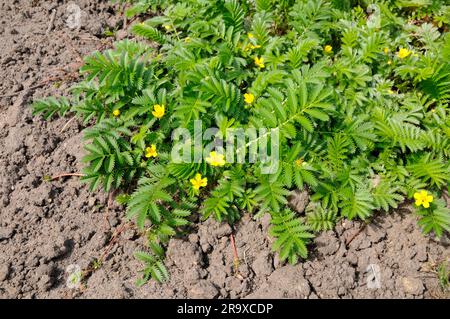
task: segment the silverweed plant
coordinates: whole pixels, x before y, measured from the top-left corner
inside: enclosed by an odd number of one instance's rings
[[[342,218],[368,220],[377,211],[390,211],[406,200],[412,200],[422,232],[440,236],[450,229],[450,213],[440,196],[450,182],[450,37],[449,32],[450,8],[444,0],[339,1],[313,0],[221,0],[157,1],[142,0],[134,2],[126,15],[150,18],[131,27],[137,39],[117,42],[113,49],[88,55],[80,71],[85,80],[72,87],[70,98],[48,98],[34,102],[34,113],[49,118],[75,112],[88,127],[84,130],[86,155],[83,160],[86,165],[82,179],[94,189],[101,185],[107,191],[121,191],[116,200],[127,206],[127,214],[145,234],[149,245],[135,256],[146,264],[140,285],[152,278],[162,282],[170,277],[164,265],[165,247],[170,238],[186,231],[198,215],[203,219],[214,218],[219,222],[235,223],[242,214],[252,214],[256,218],[268,212],[271,216],[270,235],[274,237],[273,249],[279,253],[280,259],[294,264],[308,256],[308,245],[317,232],[333,228],[337,220]],[[288,207],[288,197],[294,189],[306,189],[311,196],[312,204],[302,216]],[[235,142],[230,129],[265,132],[246,136],[244,143],[231,150],[221,146]],[[247,160],[245,149],[260,146],[266,155]],[[195,129],[200,120],[203,128],[217,128],[207,138]],[[174,146],[182,144],[184,161],[179,161],[174,155]],[[189,136],[181,141],[173,136],[179,128]],[[276,164],[268,174],[263,165],[268,159]]]

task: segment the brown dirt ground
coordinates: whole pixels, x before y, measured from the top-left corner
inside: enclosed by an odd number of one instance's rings
[[[133,258],[133,252],[142,247],[143,241],[134,228],[125,222],[123,208],[114,204],[108,209],[108,196],[101,192],[91,193],[75,178],[62,178],[50,183],[43,178],[64,172],[79,172],[82,149],[82,125],[69,117],[48,122],[31,115],[29,104],[34,98],[67,93],[67,88],[75,81],[80,57],[94,50],[108,48],[113,39],[103,36],[105,28],[122,29],[123,20],[116,6],[107,1],[79,0],[74,2],[83,9],[82,26],[79,30],[70,30],[66,25],[68,1],[0,0],[0,53],[0,253],[0,298],[262,298],[449,298],[439,287],[436,271],[438,263],[449,259],[449,237],[438,240],[422,236],[407,205],[395,212],[379,216],[361,231],[360,222],[340,222],[334,231],[325,232],[314,240],[309,259],[295,266],[284,265],[270,250],[271,239],[267,237],[268,215],[257,221],[245,216],[235,229],[210,221],[202,222],[190,236],[170,240],[167,263],[172,279],[166,284],[150,283],[140,288],[134,286],[141,264]],[[66,284],[68,266],[74,264],[86,269],[103,254],[105,259],[101,267],[90,274],[79,289],[69,289]],[[230,234],[234,231],[240,260],[239,273],[234,273]],[[378,269],[380,288],[373,288],[367,280]],[[52,10],[56,10],[53,28],[46,34],[51,20]],[[126,31],[118,31],[117,37],[126,37]]]

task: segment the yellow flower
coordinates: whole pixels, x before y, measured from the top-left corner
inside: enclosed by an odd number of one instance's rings
[[[387,54],[389,53],[389,48],[385,47],[383,50],[384,53]]]
[[[165,106],[163,105],[155,104],[152,112],[153,116],[159,119],[160,119],[164,116],[165,112]]]
[[[226,162],[225,163],[224,155],[222,154],[220,154],[214,151],[213,151],[211,152],[210,153],[210,157],[206,158],[206,162],[213,166],[224,166]]]
[[[298,158],[300,159],[295,160],[295,164],[297,167],[301,167],[304,161],[303,158]]]
[[[207,186],[207,178],[202,178],[201,174],[199,173],[197,173],[194,178],[190,180],[191,183],[194,189],[198,190],[201,188],[199,187],[203,187]]]
[[[400,59],[403,59],[409,56],[412,52],[407,49],[403,48],[400,48],[397,54]]]
[[[414,196],[416,206],[420,206],[421,204],[424,208],[428,208],[430,207],[430,203],[433,201],[433,197],[432,195],[428,195],[428,192],[424,190],[415,193]]]
[[[115,109],[114,111],[113,109],[113,115],[116,117],[120,116],[121,112],[119,109]]]
[[[190,43],[191,42],[191,38],[190,37],[186,37],[184,40],[185,43]]]
[[[172,28],[172,26],[167,24],[163,26],[166,30],[166,31],[170,31]]]
[[[389,65],[393,64],[392,63],[392,60],[388,60],[387,63]]]
[[[252,104],[254,102],[255,98],[255,96],[251,93],[245,93],[244,95],[244,99],[247,104]]]
[[[326,45],[324,48],[324,52],[327,54],[331,53],[333,49],[334,48],[330,45]]]
[[[154,158],[158,156],[157,149],[156,151],[156,146],[157,145],[153,144],[151,146],[146,148],[145,153],[146,151],[145,156],[146,158],[150,158],[152,157]]]
[[[254,60],[255,63],[260,69],[265,68],[264,62],[264,58],[263,57],[259,58],[260,57],[255,57]]]
[[[247,35],[249,39],[254,39],[255,38],[253,34],[252,33],[248,33]]]
[[[261,45],[254,45],[250,43],[246,45],[244,49],[245,52],[247,52],[247,51],[256,49],[261,48]]]

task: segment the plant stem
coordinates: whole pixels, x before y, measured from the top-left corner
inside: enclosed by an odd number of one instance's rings
[[[233,251],[234,258],[233,263],[235,271],[236,274],[238,272],[239,264],[239,259],[237,249],[235,243],[234,235],[232,234],[231,233],[230,238],[231,244]]]
[[[82,177],[84,176],[84,174],[78,173],[66,173],[58,175],[57,175],[51,178],[51,181],[59,179],[63,177],[69,177],[73,176]]]

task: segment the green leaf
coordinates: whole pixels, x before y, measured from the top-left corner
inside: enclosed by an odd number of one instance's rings
[[[310,231],[309,226],[304,225],[299,218],[296,218],[294,213],[288,209],[281,212],[272,212],[271,228],[269,230],[270,235],[276,238],[276,239],[272,247],[274,251],[280,251],[280,260],[284,260],[288,259],[291,264],[295,264],[297,261],[299,256],[306,259],[308,254],[307,249],[307,245],[314,236]]]
[[[341,214],[349,219],[353,219],[357,217],[363,220],[371,216],[372,212],[375,207],[373,204],[373,198],[369,191],[364,189],[357,189],[354,193],[351,188],[348,188],[344,190],[343,189],[342,193],[340,205],[341,209]]]

